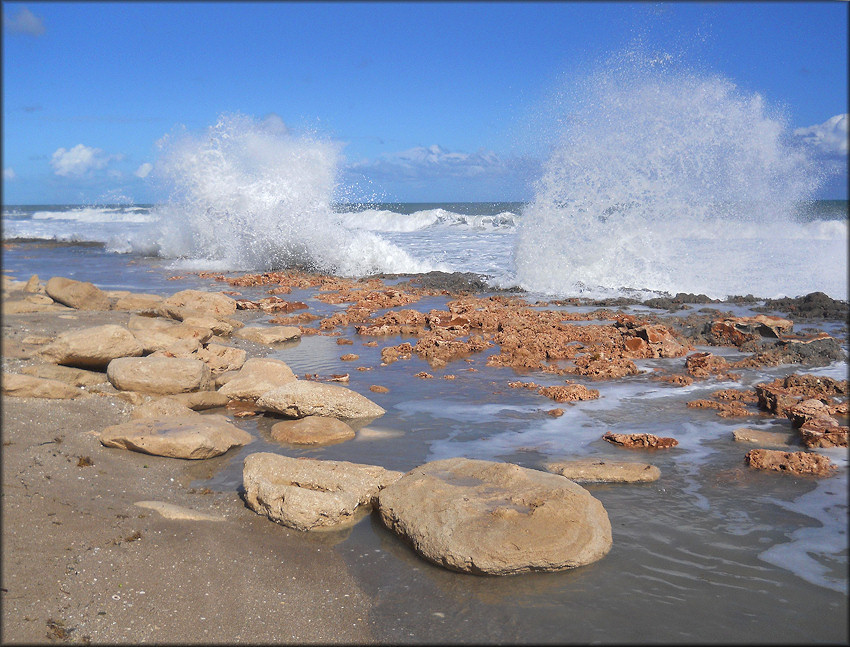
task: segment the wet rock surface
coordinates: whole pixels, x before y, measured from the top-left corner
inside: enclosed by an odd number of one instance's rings
[[[560,475],[577,482],[639,483],[652,482],[657,481],[661,475],[660,470],[655,466],[643,463],[594,459],[579,459],[575,460],[555,461],[546,463],[544,467],[548,471]]]
[[[290,458],[276,453],[253,453],[245,458],[243,472],[244,497],[247,505],[254,511],[290,528],[303,531],[342,525],[354,519],[355,513],[369,507],[380,490],[403,475],[378,466],[357,464],[348,462]]]
[[[430,561],[452,570],[479,574],[502,575],[534,571],[556,571],[589,564],[603,557],[611,548],[611,526],[602,504],[581,487],[560,476],[505,463],[456,458],[431,462],[410,471],[378,494],[378,508],[383,524],[406,540],[416,552]]]
[[[354,391],[340,386],[309,381],[295,381],[266,392],[257,399],[257,407],[289,417],[298,418],[315,415],[320,416],[346,419],[375,418],[384,414],[385,410],[374,402]]]
[[[819,454],[804,452],[784,452],[776,450],[760,449],[754,449],[747,453],[745,459],[748,465],[752,468],[761,470],[776,471],[794,475],[831,476],[836,468],[827,457]]]

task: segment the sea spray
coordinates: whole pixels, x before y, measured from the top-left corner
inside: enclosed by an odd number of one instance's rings
[[[520,222],[515,255],[517,282],[524,288],[549,294],[603,296],[631,290],[648,293],[702,292],[714,297],[751,293],[761,296],[798,295],[836,282],[823,276],[847,269],[844,251],[845,222],[835,226],[824,254],[811,247],[806,225],[795,220],[796,210],[812,196],[820,181],[818,170],[804,149],[793,144],[785,120],[758,94],[747,94],[724,77],[692,71],[666,55],[653,55],[636,48],[610,58],[570,88],[563,103],[562,132]],[[795,280],[783,284],[789,272]]]
[[[160,222],[152,237],[135,241],[134,247],[169,258],[179,259],[182,267],[228,270],[273,270],[293,267],[349,276],[378,272],[425,271],[435,268],[411,258],[407,253],[371,232],[349,230],[332,208],[341,149],[338,143],[309,134],[293,135],[277,117],[259,120],[243,115],[224,115],[203,133],[182,133],[165,138],[162,154],[154,168],[154,175],[168,192],[169,200],[155,208]]]

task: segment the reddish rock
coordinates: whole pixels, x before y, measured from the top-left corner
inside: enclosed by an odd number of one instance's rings
[[[835,420],[830,417],[819,417],[806,421],[799,429],[799,431],[802,443],[807,447],[813,448],[836,447],[848,447],[848,427],[839,425]]]
[[[538,393],[553,399],[557,402],[566,402],[590,400],[599,398],[599,391],[595,389],[591,389],[579,384],[571,384],[564,386],[556,386],[542,387],[538,389]]]
[[[737,376],[729,372],[730,366],[728,362],[722,357],[716,356],[711,353],[705,352],[695,353],[687,357],[685,364],[686,371],[695,378],[700,379],[705,379],[709,377],[714,376],[719,379],[737,379]]]
[[[721,417],[741,417],[755,415],[755,413],[748,410],[740,402],[719,402],[714,400],[698,399],[687,403],[688,408],[708,408],[717,410],[717,415]]]
[[[808,422],[817,419],[823,419],[823,426],[836,426],[838,423],[830,415],[829,410],[829,406],[820,400],[811,398],[803,400],[797,403],[786,410],[786,415],[791,421],[794,427],[799,428]]]
[[[831,476],[836,468],[828,457],[813,453],[801,452],[783,452],[778,450],[754,449],[746,454],[745,459],[749,466],[756,469],[784,472],[796,475]]]
[[[802,396],[794,393],[788,389],[777,385],[778,380],[771,383],[761,383],[756,385],[755,389],[758,399],[758,407],[777,416],[785,416],[788,410],[801,400]]]
[[[670,437],[659,437],[652,434],[645,433],[625,434],[617,434],[608,432],[601,437],[610,443],[630,448],[649,448],[653,449],[660,448],[669,448],[678,445],[678,441]]]

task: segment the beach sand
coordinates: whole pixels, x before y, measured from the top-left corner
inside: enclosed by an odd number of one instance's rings
[[[36,643],[57,640],[109,642],[221,643],[246,642],[369,642],[368,603],[339,557],[329,547],[335,533],[302,534],[279,526],[248,509],[238,494],[191,489],[189,482],[202,476],[203,464],[102,447],[96,434],[105,427],[128,419],[133,406],[115,397],[91,396],[83,399],[61,400],[4,397],[2,410],[3,524],[3,643]],[[50,312],[4,316],[4,341],[27,335],[53,335],[66,329],[126,320],[127,312],[78,312],[65,320]],[[134,505],[144,501],[160,501],[223,518],[216,522],[165,518],[155,510]],[[20,347],[6,342],[3,354],[6,365],[28,362],[12,357]],[[79,466],[88,457],[92,465]]]

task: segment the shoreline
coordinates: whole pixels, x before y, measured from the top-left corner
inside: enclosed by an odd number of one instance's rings
[[[344,557],[347,536],[360,537],[374,531],[375,519],[340,531],[299,533],[276,524],[250,510],[238,492],[217,492],[196,484],[204,481],[204,461],[190,462],[101,447],[96,435],[104,427],[129,418],[134,406],[116,396],[95,396],[65,401],[4,397],[3,424],[4,642],[42,642],[49,640],[108,642],[164,641],[169,642],[382,642],[390,635],[411,640],[391,631],[375,608],[386,604]],[[53,337],[64,330],[126,320],[130,312],[66,310],[4,315],[4,371],[13,371],[33,361],[26,355],[39,346],[20,342],[23,338]],[[158,511],[134,505],[147,500],[161,501],[224,518],[224,522],[164,518]],[[245,323],[266,322],[276,317],[321,310],[321,303],[311,302],[310,308],[280,315],[260,309],[237,310],[236,317]],[[244,293],[233,298],[258,301],[272,285],[230,288]],[[357,338],[352,321],[323,331],[333,339]],[[393,335],[378,339],[384,347],[415,340]],[[413,553],[404,553],[404,562],[431,572]],[[337,295],[358,287],[358,281],[339,280]],[[329,302],[323,314],[346,312],[346,307]],[[507,366],[501,369],[505,382],[520,379]],[[846,316],[832,327],[846,337]],[[295,290],[281,299],[296,301],[305,293]],[[264,347],[236,343],[262,356]],[[682,305],[671,300],[669,315],[679,311]],[[514,580],[521,587],[540,575]],[[790,364],[787,372],[806,372],[804,367]],[[512,398],[520,397],[525,389],[508,389]],[[434,581],[450,581],[453,576],[439,573]],[[208,287],[226,292],[228,286],[223,282]],[[591,383],[595,386],[617,384],[616,379]],[[550,401],[541,408],[571,407]],[[395,312],[418,305],[390,305]],[[442,277],[460,283],[465,277]],[[788,304],[799,309],[802,300]],[[503,592],[508,585],[492,585]],[[448,368],[459,360],[448,358]],[[344,442],[336,451],[345,453]]]

